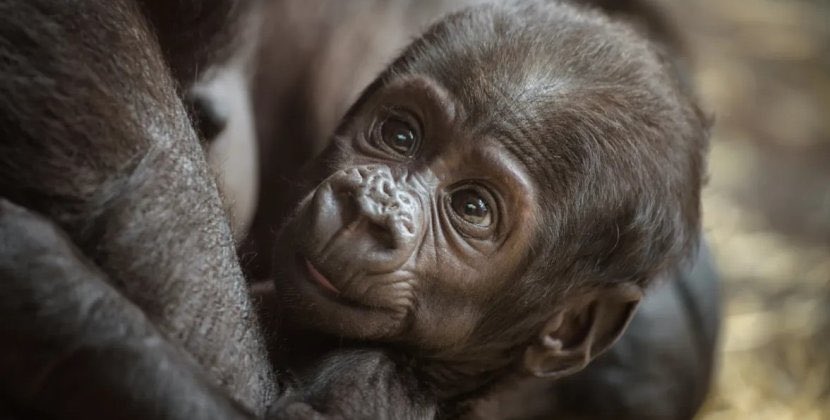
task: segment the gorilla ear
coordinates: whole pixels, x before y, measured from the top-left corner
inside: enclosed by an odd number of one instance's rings
[[[524,365],[528,372],[537,377],[562,377],[575,373],[582,369],[594,358],[612,346],[626,329],[643,295],[639,287],[632,284],[621,284],[595,292],[579,303],[556,312],[543,327],[536,341],[525,350]]]

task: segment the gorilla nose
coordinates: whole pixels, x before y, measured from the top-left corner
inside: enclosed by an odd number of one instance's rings
[[[355,235],[372,241],[376,250],[382,253],[405,254],[413,249],[417,234],[417,218],[420,213],[419,204],[412,192],[396,181],[388,167],[381,165],[371,165],[352,168],[339,173],[331,180],[334,191],[338,196],[344,217],[343,223],[345,229],[354,231]]]

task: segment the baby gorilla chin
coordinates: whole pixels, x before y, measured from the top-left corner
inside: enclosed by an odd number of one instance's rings
[[[296,215],[283,230],[293,232],[295,256],[287,281],[280,289],[289,288],[300,297],[286,301],[314,327],[330,333],[356,338],[378,338],[392,335],[404,329],[406,319],[414,303],[413,287],[415,275],[406,269],[417,244],[416,219],[420,219],[421,209],[413,194],[396,183],[387,167],[369,165],[337,171],[318,186],[301,205]]]

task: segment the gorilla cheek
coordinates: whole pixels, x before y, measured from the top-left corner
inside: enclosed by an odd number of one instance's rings
[[[344,216],[342,212],[342,207],[337,204],[337,198],[330,183],[324,181],[314,191],[304,210],[301,229],[297,232],[298,238],[307,241],[305,252],[316,255],[322,255],[326,245],[343,227]]]

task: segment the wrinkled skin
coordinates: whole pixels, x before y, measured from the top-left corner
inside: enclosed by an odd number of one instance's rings
[[[320,161],[345,163],[301,202],[299,209],[278,240],[280,266],[296,268],[280,278],[279,293],[306,292],[297,318],[309,320],[321,329],[356,338],[401,340],[437,350],[462,345],[461,339],[471,333],[482,306],[498,288],[500,279],[514,278],[525,256],[521,251],[536,226],[531,210],[535,204],[526,200],[535,194],[525,169],[496,142],[482,139],[475,149],[467,145],[472,139],[453,126],[457,116],[448,111],[448,93],[427,78],[411,77],[391,85],[365,105],[368,113],[354,117],[355,128],[340,136]],[[411,147],[426,157],[421,162],[399,155],[390,147],[395,135],[408,136],[415,133],[398,118],[384,115],[386,107],[399,109],[411,118],[418,114],[431,118],[418,137],[447,139],[444,144],[429,144],[413,137]],[[310,280],[321,276],[328,280],[316,282],[324,286],[308,287]],[[299,254],[301,264],[291,263],[292,250]],[[464,215],[465,206],[477,206],[471,210],[482,214]],[[444,328],[434,328],[440,319]],[[426,159],[441,156],[434,163]],[[338,324],[326,322],[337,318]]]

